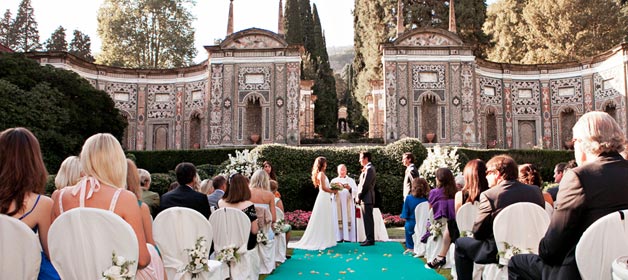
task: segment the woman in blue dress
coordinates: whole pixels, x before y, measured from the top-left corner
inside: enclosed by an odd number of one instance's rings
[[[404,201],[402,212],[399,218],[405,219],[405,232],[406,248],[406,252],[413,252],[414,246],[414,242],[413,238],[415,225],[416,224],[415,209],[420,203],[427,202],[427,198],[430,190],[428,183],[425,179],[417,177],[412,180],[410,193],[406,197]]]
[[[51,211],[54,203],[49,197],[42,195],[45,189],[48,174],[43,161],[39,143],[35,136],[28,130],[24,128],[10,128],[0,133],[0,213],[17,218],[30,227],[34,232],[38,232],[42,248],[42,254],[40,271],[38,279],[60,279],[48,257],[48,248],[47,237],[51,222]]]

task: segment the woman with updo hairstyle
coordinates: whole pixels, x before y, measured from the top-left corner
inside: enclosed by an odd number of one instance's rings
[[[62,163],[59,170],[55,176],[55,186],[57,190],[68,186],[72,186],[79,182],[79,181],[83,175],[80,164],[80,159],[76,156],[70,156],[65,159]]]
[[[273,194],[270,190],[270,179],[267,173],[263,170],[259,169],[252,174],[249,186],[251,190],[251,202],[258,204],[262,204],[267,205],[272,217],[272,221],[276,222],[275,196]]]
[[[244,176],[238,173],[234,173],[229,176],[229,178],[227,182],[228,186],[224,194],[222,199],[218,201],[219,208],[223,208],[227,207],[236,208],[244,212],[249,219],[251,223],[250,233],[247,244],[247,250],[252,250],[257,244],[257,234],[259,229],[256,212],[254,204],[250,200],[251,196],[251,192],[249,188],[249,180]]]
[[[125,155],[119,142],[113,135],[106,133],[100,133],[92,136],[85,141],[79,157],[82,169],[85,175],[76,186],[61,189],[53,194],[54,205],[52,218],[55,219],[64,212],[81,206],[101,209],[110,211],[116,214],[126,221],[132,228],[138,241],[139,254],[138,263],[138,274],[144,269],[155,271],[152,266],[148,267],[152,262],[161,262],[160,258],[151,260],[151,255],[148,248],[143,227],[141,211],[135,194],[126,189],[127,172],[128,168]]]
[[[550,194],[546,191],[542,190],[542,179],[540,174],[538,170],[535,165],[529,163],[525,164],[519,165],[519,174],[518,181],[522,183],[535,186],[541,188],[543,194],[544,200],[553,206],[554,202]]]
[[[465,166],[463,171],[464,181],[464,186],[461,191],[457,192],[455,196],[455,211],[457,212],[462,205],[466,203],[470,203],[479,202],[481,193],[486,190],[488,190],[488,182],[486,178],[486,170],[487,170],[485,162],[479,159],[475,159],[468,162]]]
[[[327,165],[327,161],[325,157],[317,157],[314,162],[312,169],[311,176],[314,187],[318,189],[318,194],[306,229],[301,239],[290,247],[308,250],[322,250],[336,245],[335,223],[338,221],[333,218],[331,196],[332,193],[337,193],[337,191],[331,189],[329,181],[325,173]]]
[[[49,258],[47,238],[51,222],[51,215],[53,204],[52,199],[43,195],[48,174],[43,161],[39,143],[35,136],[28,130],[20,127],[6,129],[0,133],[0,213],[20,220],[38,234],[42,249],[42,255],[38,279],[60,279]],[[17,256],[21,252],[15,252]],[[3,256],[10,259],[10,256]]]

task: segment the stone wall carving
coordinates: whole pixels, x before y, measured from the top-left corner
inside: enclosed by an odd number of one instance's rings
[[[233,93],[234,65],[226,65],[223,67],[224,75],[222,80],[223,86],[223,93],[224,100],[217,106],[222,109],[222,134],[221,141],[224,143],[228,143],[232,142],[234,138],[233,135],[233,101],[229,96]]]
[[[298,142],[299,136],[299,127],[298,118],[299,110],[298,101],[300,89],[300,63],[288,63],[287,66],[288,73],[287,74],[287,91],[286,110],[287,128],[287,132],[288,140],[292,142],[290,144]]]
[[[412,81],[413,89],[445,89],[445,65],[439,64],[421,64],[419,65],[412,65]],[[433,82],[422,82],[420,79],[420,73],[424,73],[428,72],[432,72],[436,73],[437,80]]]
[[[271,79],[270,68],[266,66],[238,66],[238,87],[239,91],[267,91],[271,89]],[[252,74],[257,74],[263,76],[263,80],[252,83],[247,83],[247,76]]]
[[[513,102],[513,114],[518,115],[540,115],[541,110],[540,106],[541,98],[539,82],[537,81],[513,81],[512,86],[512,94],[511,94]],[[526,97],[519,91],[524,91],[525,89],[526,93],[529,89],[530,93],[530,97]]]
[[[126,110],[130,112],[134,112],[137,107],[137,93],[138,91],[137,84],[131,83],[113,83],[109,82],[111,83],[106,83],[105,90],[107,92],[114,102],[116,107],[117,108]],[[124,101],[116,98],[115,95],[120,93],[128,94],[128,100]],[[131,115],[134,116],[134,114]]]
[[[175,117],[176,101],[176,96],[175,85],[171,84],[166,84],[164,85],[148,85],[147,87],[148,115],[147,113],[149,119],[158,119],[173,118]],[[165,99],[158,100],[158,95],[167,95]]]
[[[408,112],[407,100],[408,88],[408,69],[407,64],[403,63],[399,63],[397,66],[398,76],[398,89],[399,95],[398,94],[399,103],[398,101],[399,108],[399,123],[408,123],[409,119]],[[410,134],[408,130],[409,126],[408,125],[404,125],[399,127],[399,138],[404,138],[410,136]]]
[[[285,141],[285,110],[284,103],[286,91],[286,68],[285,64],[277,64],[275,67],[275,112],[274,116],[275,122],[275,126],[274,130],[275,136],[275,140],[280,143]]]
[[[216,65],[211,65],[212,69],[211,74],[211,97],[210,104],[211,102],[210,117],[210,145],[218,145],[221,141],[222,132],[221,130],[223,122],[222,118],[223,88],[223,64],[214,64]]]
[[[421,33],[423,34],[418,34],[411,37],[405,39],[397,44],[400,46],[446,46],[455,44],[453,41],[446,37],[439,34],[429,33]]]
[[[385,66],[385,72],[384,70],[385,78],[384,88],[385,90],[385,101],[386,105],[385,110],[385,116],[386,126],[384,138],[391,140],[398,139],[397,110],[397,70],[396,63],[387,63]]]
[[[247,35],[249,36],[244,36],[236,39],[226,44],[223,48],[230,49],[230,48],[241,49],[258,49],[279,48],[283,48],[284,45],[272,38],[266,36],[260,35]]]
[[[583,99],[583,85],[581,77],[573,77],[575,78],[570,78],[550,81],[551,102],[552,110],[552,114],[554,115],[558,114],[561,107],[566,106],[575,107],[578,114],[582,114],[584,110]],[[573,94],[569,95],[563,94],[561,97],[561,91],[567,91],[567,94],[573,90]]]
[[[461,92],[462,96],[462,105],[463,139],[464,143],[476,143],[476,135],[475,133],[476,129],[474,121],[476,117],[474,102],[474,92],[473,88],[474,80],[474,69],[473,64],[469,62],[466,62],[462,64],[461,78],[462,82]],[[456,141],[455,139],[452,140]]]

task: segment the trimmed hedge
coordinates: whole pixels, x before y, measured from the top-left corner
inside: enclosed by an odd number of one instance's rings
[[[210,149],[190,150],[175,150],[153,151],[127,151],[127,157],[135,157],[135,162],[138,168],[142,168],[153,172],[164,173],[174,169],[179,162],[190,162],[198,166],[206,164],[219,165],[228,158],[228,154],[235,155],[235,150],[251,149],[255,146],[243,146],[241,147],[234,147]]]

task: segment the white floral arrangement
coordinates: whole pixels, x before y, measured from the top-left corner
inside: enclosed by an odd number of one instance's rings
[[[275,234],[278,234],[285,233],[291,230],[291,225],[286,223],[285,220],[281,219],[278,219],[273,225],[273,230]]]
[[[504,246],[505,250],[504,251],[500,251],[499,250],[498,255],[500,258],[500,264],[505,265],[507,265],[509,260],[514,256],[520,254],[528,254],[533,253],[532,249],[528,248],[526,249],[522,249],[512,245],[506,242],[502,242]],[[505,264],[501,262],[505,260]]]
[[[112,253],[112,266],[108,268],[104,273],[103,271],[101,280],[129,280],[134,278],[135,274],[129,270],[129,266],[135,263],[135,260],[128,260],[122,256],[117,256],[114,250]]]
[[[444,225],[440,220],[436,220],[431,222],[429,227],[428,228],[430,235],[434,237],[434,239],[436,239],[441,236],[442,236],[442,232]]]
[[[343,185],[339,183],[335,182],[330,184],[330,189],[332,190],[341,191],[345,189]]]
[[[239,261],[240,257],[239,253],[237,252],[238,248],[234,245],[230,245],[225,247],[218,252],[217,251],[216,259],[221,262],[226,263],[235,262]]]
[[[199,276],[200,273],[209,271],[208,261],[209,253],[207,242],[203,235],[196,240],[194,249],[185,249],[188,253],[188,257],[189,261],[184,268],[181,269],[177,272],[185,272],[190,273],[193,279]]]
[[[251,152],[247,149],[246,149],[242,151],[235,151],[235,157],[230,154],[228,155],[229,159],[229,163],[225,167],[222,172],[222,174],[228,174],[239,173],[248,178],[257,170],[262,167],[258,164],[258,158],[259,156],[257,152]]]
[[[269,240],[265,233],[261,230],[257,233],[257,242],[258,244],[267,245],[267,244],[269,241]]]
[[[419,168],[419,174],[422,178],[426,179],[431,187],[436,187],[436,173],[437,169],[442,168],[449,168],[452,172],[454,176],[460,175],[460,167],[459,156],[457,153],[457,147],[449,148],[436,145],[432,148],[427,148],[428,153],[427,158],[423,162]]]

